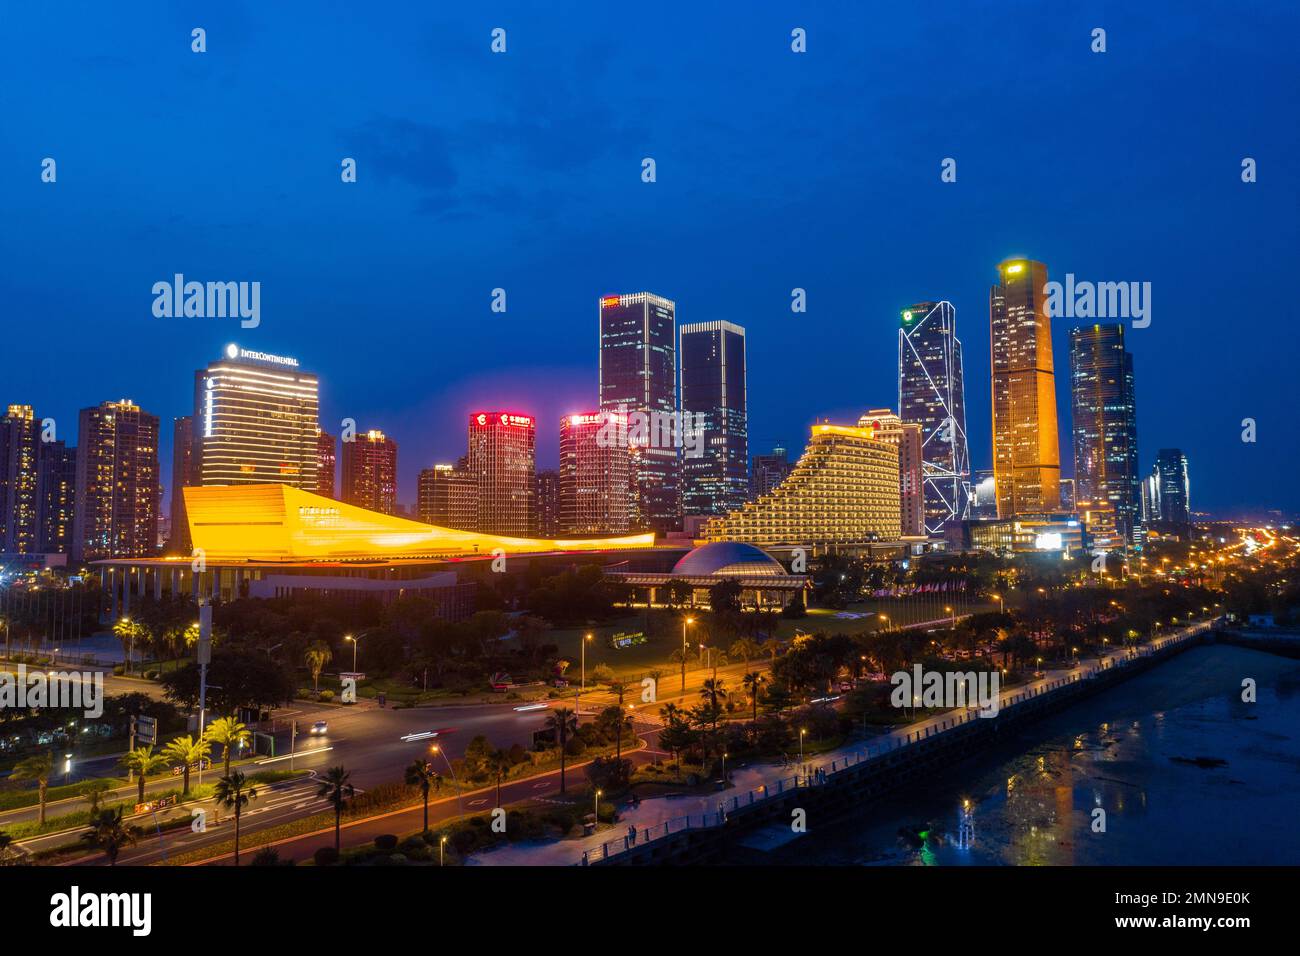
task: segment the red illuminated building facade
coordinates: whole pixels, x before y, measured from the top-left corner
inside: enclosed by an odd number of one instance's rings
[[[561,531],[567,534],[623,534],[629,530],[631,497],[629,493],[630,457],[628,446],[608,436],[622,434],[621,428],[605,428],[607,420],[618,417],[613,412],[566,415],[561,421],[560,436],[559,522]]]
[[[526,537],[532,532],[534,514],[536,425],[533,416],[507,411],[474,412],[469,416],[467,467],[477,486],[477,518],[475,530],[485,533]]]

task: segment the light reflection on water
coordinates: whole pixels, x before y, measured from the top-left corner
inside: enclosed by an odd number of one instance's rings
[[[1006,746],[929,784],[873,805],[854,818],[839,821],[792,844],[771,862],[895,865],[1095,865],[1294,864],[1300,857],[1300,828],[1294,821],[1296,787],[1300,782],[1300,663],[1226,645],[1192,649],[1146,674],[1026,730]],[[973,802],[974,842],[967,850],[956,846],[960,807],[966,798]],[[1258,704],[1243,704],[1239,698],[1242,677],[1258,681]],[[1201,757],[1227,761],[1223,766],[1202,766],[1177,760]],[[1105,832],[1094,832],[1094,810],[1105,812]]]

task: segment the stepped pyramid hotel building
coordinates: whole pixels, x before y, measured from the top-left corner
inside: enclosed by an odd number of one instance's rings
[[[815,548],[900,542],[901,526],[899,445],[878,436],[873,428],[820,423],[812,426],[810,443],[788,477],[773,490],[727,515],[709,519],[703,534],[709,542],[734,541],[765,547],[806,547]]]

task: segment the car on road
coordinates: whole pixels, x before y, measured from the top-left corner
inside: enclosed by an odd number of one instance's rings
[[[328,725],[326,721],[322,720],[314,723],[311,728],[310,733],[312,735],[324,735],[328,733]]]

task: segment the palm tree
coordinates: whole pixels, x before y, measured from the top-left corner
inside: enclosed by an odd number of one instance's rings
[[[257,787],[248,785],[244,774],[238,770],[219,778],[214,791],[214,797],[218,804],[228,809],[233,809],[235,818],[234,856],[235,866],[239,866],[240,821],[243,807],[258,796]]]
[[[102,850],[109,859],[110,865],[114,867],[122,847],[133,845],[137,842],[138,828],[125,824],[123,819],[125,806],[100,810],[92,819],[90,829],[82,835],[82,840],[94,848]]]
[[[94,819],[100,811],[100,798],[102,794],[111,789],[111,784],[106,780],[94,780],[83,783],[79,789],[79,794],[90,803],[88,814],[90,819]]]
[[[355,789],[350,782],[350,772],[345,770],[342,764],[328,769],[318,788],[317,798],[326,798],[334,807],[336,823],[335,830],[335,851],[339,851],[341,839],[341,815],[344,805],[355,796]]]
[[[312,675],[314,684],[314,690],[319,692],[319,678],[324,666],[332,660],[333,654],[329,645],[320,640],[316,640],[307,647],[304,654],[304,660]]]
[[[496,807],[501,807],[501,785],[503,778],[507,775],[513,764],[507,751],[497,747],[489,753],[486,759],[487,768],[496,774]]]
[[[761,689],[761,685],[766,682],[766,677],[758,671],[746,673],[742,679],[742,684],[751,700],[753,708],[753,720],[757,722],[757,713],[759,697]]]
[[[610,691],[617,696],[618,704],[618,718],[616,724],[616,759],[621,759],[621,737],[624,720],[624,700],[627,687],[626,683],[621,681],[614,681],[609,684]]]
[[[137,782],[138,786],[138,803],[144,803],[146,778],[149,774],[162,769],[168,765],[168,758],[162,754],[155,754],[152,745],[144,746],[127,752],[120,761],[121,765],[129,771],[138,774]]]
[[[428,809],[430,789],[437,775],[432,765],[428,760],[417,759],[405,769],[405,783],[410,786],[419,786],[422,792],[423,800],[423,832],[428,833]]]
[[[561,780],[560,793],[566,793],[566,778],[565,774],[566,760],[566,746],[570,733],[576,732],[577,728],[576,716],[573,710],[563,707],[557,707],[547,719],[546,724],[547,728],[555,731],[559,749]]]
[[[183,796],[188,796],[190,791],[190,773],[192,764],[200,763],[208,757],[212,745],[202,734],[196,742],[191,735],[176,738],[164,747],[162,753],[169,760],[181,766],[183,779]]]
[[[233,748],[251,739],[251,733],[246,726],[232,716],[215,719],[207,728],[205,735],[211,742],[222,746],[225,769],[225,775],[229,776]]]
[[[143,636],[146,632],[146,627],[128,617],[121,617],[113,624],[112,629],[122,646],[124,654],[124,673],[130,674],[132,652],[137,638]]]
[[[53,758],[51,754],[47,753],[29,757],[19,762],[14,768],[11,774],[11,779],[18,780],[36,780],[38,787],[39,811],[38,823],[43,826],[46,821],[46,804],[48,785],[53,767]]]
[[[700,694],[708,703],[712,717],[713,729],[717,730],[717,720],[720,712],[719,703],[719,698],[726,698],[728,693],[723,687],[725,680],[717,677],[704,679]]]
[[[741,657],[747,669],[751,659],[757,658],[762,652],[760,645],[750,637],[741,637],[732,643],[728,649],[729,657]]]

